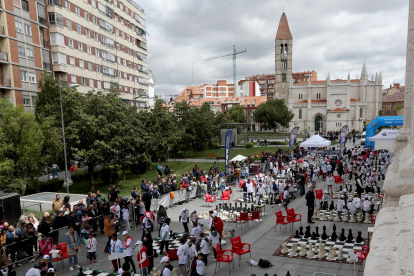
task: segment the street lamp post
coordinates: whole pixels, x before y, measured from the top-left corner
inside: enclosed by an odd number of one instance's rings
[[[69,192],[69,185],[67,175],[67,159],[66,150],[65,133],[64,122],[63,111],[62,92],[61,94],[62,89],[70,87],[70,88],[74,88],[79,86],[79,84],[74,84],[68,83],[62,86],[61,87],[60,80],[59,78],[59,85],[60,103],[61,113],[62,131],[63,141],[64,151],[65,171],[65,176],[66,190],[68,194]]]

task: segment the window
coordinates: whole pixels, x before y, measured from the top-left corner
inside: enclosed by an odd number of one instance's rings
[[[71,75],[71,83],[77,83],[77,79],[75,75]]]
[[[115,28],[115,33],[118,37],[119,35],[119,29]]]
[[[298,98],[301,99],[303,99],[303,94],[298,94]]]
[[[302,109],[299,109],[299,119],[302,119]]]
[[[83,69],[84,69],[84,60],[80,59],[79,60],[79,67]]]
[[[34,59],[34,56],[33,49],[27,48],[27,58],[30,59]]]
[[[70,57],[70,64],[71,66],[75,66],[75,57]]]
[[[86,33],[86,37],[90,38],[90,30],[87,28],[85,28]]]
[[[96,64],[96,70],[99,74],[101,71],[100,65]]]
[[[87,52],[88,54],[92,54],[91,47],[92,46],[87,45]]]
[[[127,35],[127,41],[130,42],[130,37],[131,36]]]
[[[94,87],[94,80],[93,79],[89,79],[89,85],[90,87]]]
[[[85,11],[84,14],[84,19],[88,21],[89,21],[89,13]]]
[[[286,74],[282,74],[282,82],[286,82]]]
[[[21,1],[22,7],[23,10],[28,12],[29,11],[29,7],[28,0],[23,0]]]
[[[29,77],[30,83],[36,83],[36,74],[34,73],[29,73]]]
[[[92,0],[91,3],[92,7],[96,8],[96,0]]]
[[[96,87],[100,89],[102,88],[101,83],[102,82],[97,80],[97,84]]]
[[[68,45],[71,49],[72,48],[74,47],[73,43],[73,39],[69,38],[68,39]]]
[[[27,75],[27,71],[22,71],[21,69],[20,74],[22,83],[23,82],[27,82],[28,80]]]
[[[88,62],[88,70],[92,70],[91,71],[93,70],[93,66],[92,62]]]
[[[53,64],[62,65],[66,65],[67,63],[66,54],[59,52],[52,52],[52,62]]]
[[[94,32],[94,38],[97,42],[98,40],[98,33]]]
[[[114,41],[111,39],[107,37],[101,35],[100,38],[101,36],[101,43],[106,46],[112,48],[114,48]]]
[[[97,25],[97,17],[95,16],[93,16],[92,20],[93,18],[92,22],[93,20],[93,24]]]
[[[81,34],[82,33],[81,30],[81,25],[80,24],[76,24],[77,32],[77,33]]]
[[[31,26],[28,24],[24,24],[25,32],[26,35],[31,36],[32,35]]]
[[[96,57],[100,57],[100,49],[96,48],[95,49],[95,53]]]
[[[126,68],[127,64],[126,66],[126,61],[127,60],[123,59],[123,66],[125,66]]]
[[[317,93],[316,96],[317,99],[321,99],[321,94],[319,93]]]
[[[359,117],[362,118],[363,114],[363,110],[364,109],[360,108],[359,113]]]
[[[48,13],[49,23],[49,25],[56,25],[62,27],[63,27],[63,18],[61,14],[57,13]]]
[[[23,46],[18,46],[18,51],[19,57],[25,58],[26,56],[25,51],[25,47]]]
[[[120,64],[121,64],[121,58],[119,57],[117,57],[117,63]]]
[[[118,71],[118,78],[121,78],[122,76],[122,75],[121,71]]]
[[[120,8],[122,11],[124,6],[123,3],[120,2]]]
[[[60,33],[50,33],[50,44],[52,45],[65,46],[64,35]],[[70,47],[69,41],[70,40],[68,37],[68,44]],[[73,40],[72,42],[72,48],[73,46]]]
[[[17,34],[18,33],[23,33],[23,27],[21,22],[15,21],[15,26]]]
[[[79,84],[84,85],[85,85],[85,77],[81,77],[81,83]]]
[[[28,96],[24,96],[23,99],[24,105],[30,105],[30,97]]]
[[[68,19],[66,19],[66,23],[68,24],[66,24],[68,29],[72,30],[72,21]]]
[[[126,53],[125,46],[122,46],[122,50],[125,54],[125,51]]]
[[[65,7],[69,12],[70,10],[70,2],[67,0],[65,0]]]
[[[83,50],[83,44],[80,42],[78,42],[78,50],[82,52]]]
[[[75,11],[76,15],[79,15],[80,17],[80,8],[79,7],[75,5]]]

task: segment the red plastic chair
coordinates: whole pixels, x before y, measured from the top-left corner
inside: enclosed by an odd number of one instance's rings
[[[340,177],[342,176],[334,176],[335,180],[335,184],[339,184],[344,183],[344,180]]]
[[[227,250],[221,250],[220,246],[218,243],[214,248],[216,252],[217,256],[216,260],[215,275],[217,271],[217,263],[224,262],[229,264],[232,262],[233,262],[233,268],[234,270],[233,251],[229,249]],[[231,255],[227,255],[224,253],[229,252],[231,253]],[[230,264],[229,266],[229,274],[231,274],[230,271]],[[219,267],[220,269],[220,265],[219,263]]]
[[[144,216],[146,216],[148,212],[150,215],[150,219],[154,221],[155,217],[154,219],[154,213],[155,212],[151,211],[150,212],[144,211]]]
[[[248,225],[249,217],[247,212],[241,212],[240,215],[236,215],[236,229],[237,227],[237,222],[243,223],[241,222],[244,221],[246,225],[247,227]],[[241,228],[242,230],[242,225]]]
[[[294,210],[294,208],[290,208],[292,209],[287,209],[286,211],[289,222],[292,223],[292,227],[293,229],[293,224],[294,222],[298,222],[299,221],[301,226],[301,216],[300,214],[296,214]],[[297,218],[299,215],[299,219]]]
[[[171,249],[167,250],[169,251],[169,253],[165,252],[165,255],[169,257],[170,261],[172,260],[179,259],[178,255],[177,254],[178,248],[176,249]]]
[[[59,253],[62,259],[63,268],[64,270],[64,259],[67,259],[69,257],[67,253],[67,243],[58,243],[59,249],[60,247],[60,251]]]
[[[216,197],[214,196],[212,196],[207,193],[205,194],[206,200],[205,202],[207,203],[211,203],[209,202],[214,203],[216,201]],[[209,204],[206,206],[210,206]]]
[[[59,253],[60,257],[56,258],[54,258],[53,257],[52,262],[57,262],[62,261],[63,263],[63,259],[62,254],[61,256],[59,251]],[[57,250],[57,245],[53,245],[53,250]],[[58,266],[58,263],[57,264]]]
[[[222,195],[221,198],[222,202],[224,200],[230,200],[230,196],[231,192],[227,190],[228,191],[224,190]]]
[[[286,225],[290,222],[287,217],[282,215],[282,211],[277,211],[279,212],[275,212],[276,218],[275,233],[276,231],[277,224]],[[285,231],[286,227],[285,225],[284,231]]]
[[[241,242],[241,238],[242,237],[238,236],[235,238],[230,239],[230,241],[232,245],[232,249],[231,249],[233,253],[239,255],[239,266],[240,268],[241,255],[248,253],[250,254],[250,260],[251,258],[251,254],[250,247],[251,245],[247,243],[243,243]],[[249,249],[243,249],[247,244],[248,248]]]
[[[249,218],[250,221],[252,221],[253,227],[254,229],[254,223],[255,221],[253,220],[257,219],[258,221],[256,222],[260,223],[260,212],[262,211],[254,211],[253,213],[252,211],[252,214]]]
[[[371,214],[371,223],[374,224],[375,224],[377,215],[375,214]]]
[[[370,247],[362,246],[362,250],[360,251],[355,251],[355,253],[358,257],[358,260],[366,260],[367,257],[370,250]]]

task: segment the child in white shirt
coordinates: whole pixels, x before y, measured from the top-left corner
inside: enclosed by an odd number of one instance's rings
[[[209,242],[208,238],[205,237],[205,233],[200,233],[201,244],[200,245],[200,250],[204,257],[205,265],[209,264],[208,263],[209,247],[208,249],[209,243]]]
[[[124,221],[125,225],[125,230],[128,231],[130,230],[129,215],[129,209],[124,203],[122,211],[122,217]]]
[[[203,255],[204,254],[200,253],[198,255],[198,260],[196,262],[196,269],[197,275],[204,276],[206,271],[206,266],[205,259],[203,259]]]
[[[184,269],[187,273],[189,270],[186,264],[188,259],[188,256],[190,256],[190,250],[188,246],[188,245],[184,244],[186,243],[186,238],[182,237],[180,240],[180,246],[178,247],[177,254],[179,258],[179,266],[181,273],[181,275],[184,275]]]
[[[342,215],[343,209],[345,206],[345,196],[343,195],[341,195],[340,198],[337,203],[337,210],[339,214],[337,214],[341,217]]]
[[[332,198],[329,195],[328,191],[326,190],[325,189],[324,194],[321,201],[321,206],[322,210],[326,210],[328,209],[329,201]]]
[[[219,245],[220,234],[216,231],[214,226],[212,226],[211,229],[211,233],[210,233],[208,238],[211,246],[212,246],[214,254],[213,259],[214,260],[216,260],[217,256],[217,251],[216,253],[215,247],[218,243]]]
[[[93,236],[93,232],[89,233],[89,237],[86,244],[89,256],[90,262],[91,265],[92,261],[93,259],[95,263],[97,262],[96,259],[96,248],[97,242],[95,238]]]

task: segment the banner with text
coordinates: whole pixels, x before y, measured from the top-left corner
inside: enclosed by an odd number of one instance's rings
[[[296,139],[297,134],[299,129],[299,127],[294,127],[292,130],[289,141],[289,148],[291,149],[293,146],[294,142]]]
[[[225,142],[225,155],[226,175],[228,175],[229,161],[230,148],[232,135],[233,129],[231,128],[229,128],[226,133]]]
[[[346,125],[341,129],[340,138],[340,145],[345,145],[347,132],[348,132],[348,126]]]

